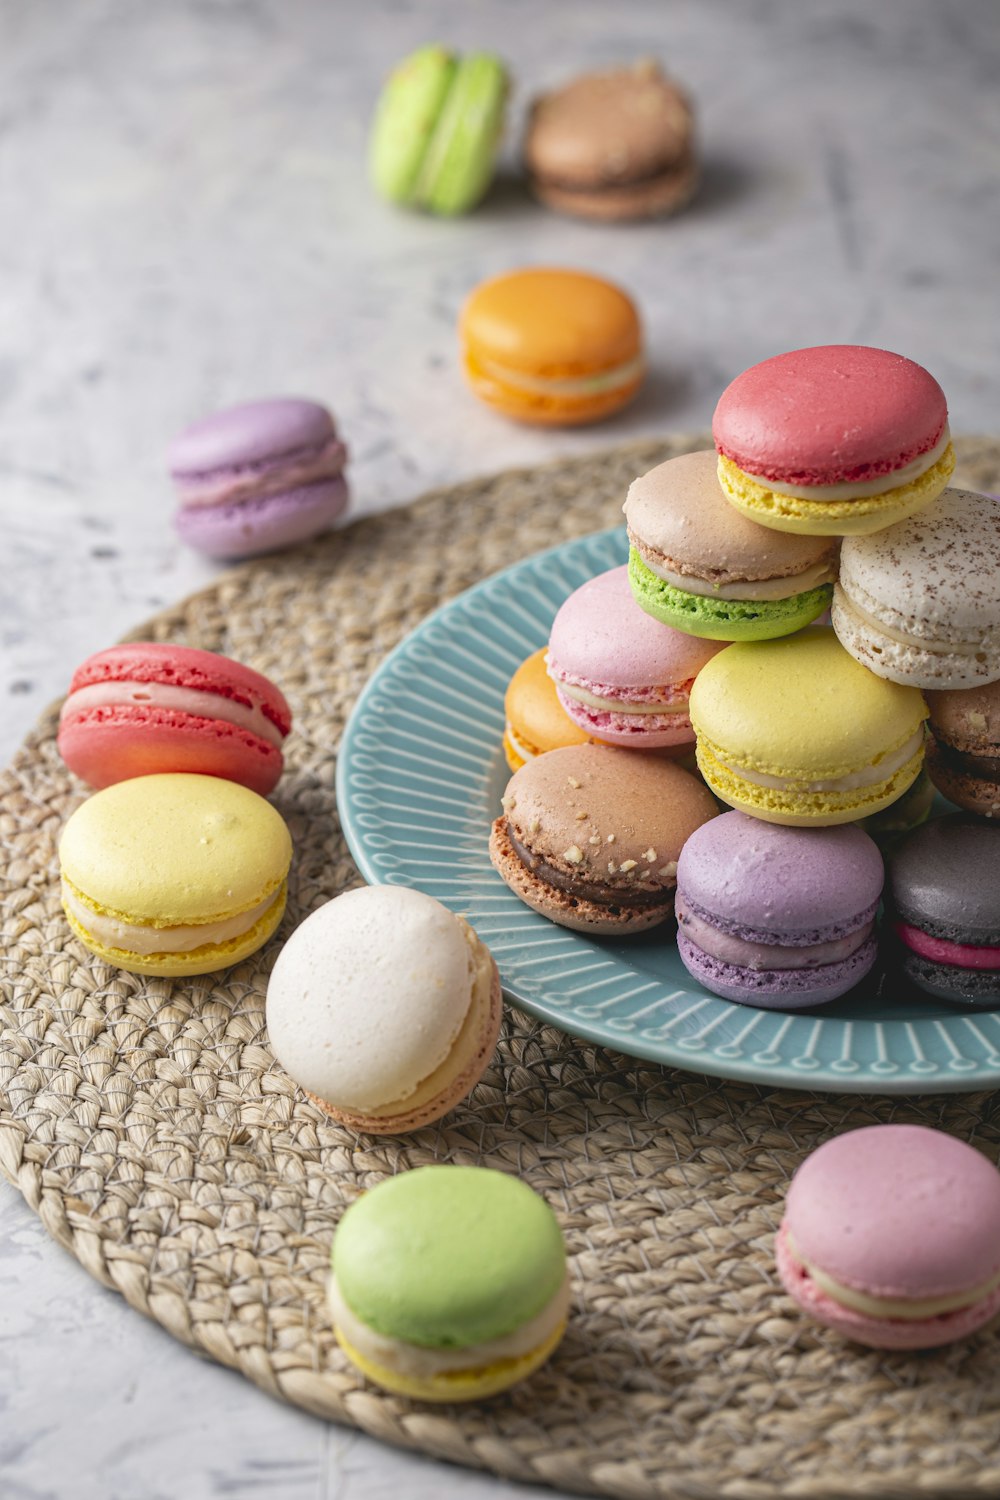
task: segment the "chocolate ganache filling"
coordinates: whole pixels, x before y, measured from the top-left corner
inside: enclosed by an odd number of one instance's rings
[[[567,873],[550,865],[539,855],[532,853],[515,836],[507,819],[506,830],[510,845],[526,869],[552,886],[567,893],[602,906],[622,906],[632,908],[645,908],[669,905],[674,887],[657,886],[635,883],[624,885],[599,884]]]

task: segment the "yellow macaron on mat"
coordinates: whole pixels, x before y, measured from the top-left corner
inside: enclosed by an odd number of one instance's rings
[[[903,1098],[797,1093],[666,1070],[575,1039],[509,1009],[496,1056],[471,1096],[442,1121],[404,1139],[359,1140],[322,1116],[273,1060],[264,1029],[264,989],[279,944],[309,912],[359,880],[338,824],[333,787],[337,749],[347,714],[375,665],[437,603],[523,555],[616,523],[629,481],[670,456],[710,446],[703,433],[472,481],[304,547],[232,570],[205,592],[137,628],[135,639],[174,640],[248,659],[280,683],[296,714],[285,774],[271,800],[293,839],[287,910],[275,939],[225,971],[176,979],[123,972],[87,952],[65,923],[56,846],[69,816],[85,799],[55,751],[56,707],[45,716],[0,780],[3,958],[0,983],[0,1164],[59,1242],[93,1274],[178,1338],[291,1403],[408,1448],[562,1491],[666,1500],[706,1497],[990,1494],[1000,1490],[1000,1407],[993,1342],[974,1339],[921,1359],[852,1347],[801,1319],[775,1278],[772,1244],[788,1182],[800,1160],[833,1133],[889,1119],[948,1129],[995,1159],[1000,1155],[1000,1106],[994,1093]],[[566,1238],[572,1293],[567,1333],[549,1361],[513,1390],[471,1406],[427,1405],[378,1390],[351,1368],[336,1344],[325,1300],[330,1244],[345,1207],[387,1175],[440,1160],[516,1172],[551,1204]],[[1000,489],[1000,442],[959,440],[956,484]],[[978,1014],[969,1023],[992,1033],[994,1017]],[[433,775],[432,741],[418,751]]]

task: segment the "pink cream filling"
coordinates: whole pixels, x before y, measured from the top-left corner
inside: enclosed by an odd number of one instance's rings
[[[192,508],[208,507],[266,498],[293,489],[337,477],[342,472],[347,456],[346,446],[338,439],[331,438],[318,447],[276,461],[265,466],[233,470],[218,474],[173,475],[174,482],[183,505]]]
[[[896,922],[895,928],[896,933],[905,945],[920,956],[934,962],[972,970],[1000,970],[1000,947],[961,944],[938,938],[904,922]]]
[[[122,706],[147,709],[165,709],[232,724],[253,734],[280,750],[284,737],[275,724],[268,719],[259,706],[249,707],[226,697],[201,690],[153,682],[106,681],[85,686],[68,695],[61,712],[60,725],[65,724],[77,715],[95,709]]]

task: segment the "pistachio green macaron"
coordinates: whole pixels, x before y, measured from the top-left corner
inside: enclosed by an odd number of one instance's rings
[[[429,1401],[476,1400],[503,1390],[538,1367],[556,1347],[565,1328],[569,1296],[565,1251],[558,1223],[544,1199],[517,1177],[487,1168],[434,1165],[388,1178],[356,1201],[340,1221],[333,1244],[330,1301],[338,1341],[352,1363],[376,1383],[397,1393]]]
[[[380,96],[371,135],[369,154],[370,175],[377,191],[389,201],[441,215],[460,215],[475,206],[485,193],[492,178],[497,148],[502,131],[508,84],[508,74],[501,60],[488,53],[472,53],[462,59],[438,43],[420,48],[395,67]]]

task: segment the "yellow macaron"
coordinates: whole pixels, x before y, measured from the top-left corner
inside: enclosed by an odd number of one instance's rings
[[[918,776],[923,760],[926,705],[919,690],[878,679],[845,651],[831,630],[820,627],[770,641],[733,644],[711,659],[696,677],[690,700],[690,716],[696,732],[698,766],[712,791],[731,806],[768,822],[820,827],[854,821],[881,811],[902,796]]]
[[[646,373],[640,319],[633,300],[618,286],[598,276],[575,270],[537,267],[513,271],[484,282],[470,294],[461,313],[460,330],[465,374],[474,392],[489,406],[516,420],[540,425],[575,425],[599,420],[623,407],[637,392]]]
[[[292,848],[289,832],[279,813],[260,796],[239,784],[214,777],[189,774],[158,774],[117,783],[93,795],[68,819],[59,844],[63,907],[72,930],[90,951],[114,966],[135,973],[164,976],[196,975],[231,966],[259,949],[277,928],[284,910]]]

